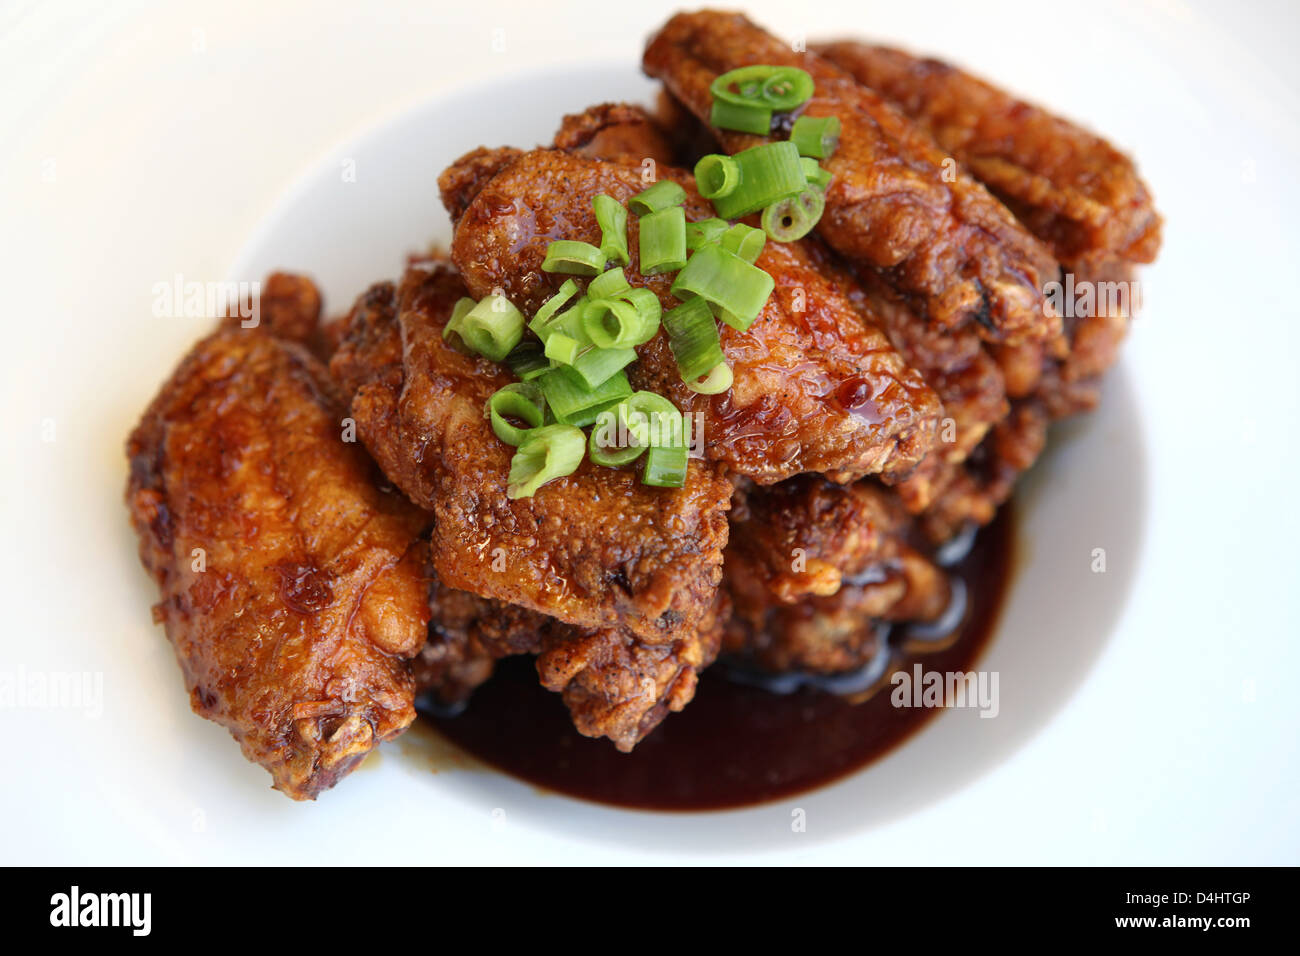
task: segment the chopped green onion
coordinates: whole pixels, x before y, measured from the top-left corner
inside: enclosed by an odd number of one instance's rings
[[[640,217],[683,204],[687,197],[684,189],[673,180],[660,180],[628,200],[628,208]]]
[[[592,300],[617,297],[631,287],[622,269],[616,268],[607,271],[592,279],[587,288],[587,295]]]
[[[564,282],[556,293],[546,301],[534,316],[528,327],[540,338],[545,341],[553,327],[552,320],[556,313],[580,290],[577,284],[573,279],[569,279]]]
[[[630,348],[647,340],[642,334],[646,326],[637,310],[631,303],[616,299],[606,298],[592,300],[584,307],[583,324],[587,336],[595,346],[606,349]]]
[[[670,206],[647,214],[640,220],[639,237],[639,265],[642,275],[655,275],[679,270],[686,265],[687,257],[684,209],[680,206]]]
[[[602,232],[600,250],[608,260],[620,265],[627,265],[630,260],[626,234],[627,218],[627,209],[617,200],[610,196],[602,194],[593,197],[593,207],[597,222]]]
[[[765,136],[770,132],[772,112],[768,107],[752,104],[738,104],[716,99],[712,102],[709,124],[715,128],[731,130]]]
[[[831,173],[819,165],[815,159],[803,157],[800,161],[809,185],[825,190],[832,178]]]
[[[545,272],[590,276],[598,275],[603,269],[606,261],[606,254],[596,247],[588,243],[570,240],[556,240],[548,245],[542,268]]]
[[[801,156],[822,159],[829,158],[837,148],[841,131],[841,124],[838,117],[814,117],[805,115],[798,118],[793,125],[789,139],[796,145]]]
[[[518,446],[526,439],[531,430],[542,427],[545,417],[545,401],[542,391],[538,386],[528,383],[511,383],[498,390],[488,400],[485,413],[490,419],[492,428],[498,438],[509,445]],[[507,416],[525,422],[528,427],[522,428],[507,420]]]
[[[771,275],[718,245],[709,245],[698,250],[676,277],[670,290],[681,300],[696,294],[713,306],[722,320],[740,331],[745,331],[758,316],[774,288],[774,281]]]
[[[451,314],[443,328],[442,336],[445,340],[451,334],[459,334],[465,316],[477,305],[476,301],[468,297],[462,297],[454,305]]]
[[[810,186],[798,195],[776,203],[764,210],[762,217],[763,228],[773,240],[780,242],[790,242],[801,238],[811,231],[821,217],[825,207],[825,198],[822,190],[814,186]]]
[[[709,88],[715,102],[721,101],[741,105],[761,103],[772,110],[790,110],[802,104],[812,96],[815,86],[812,76],[798,67],[773,65],[753,65],[734,69],[715,78]]]
[[[689,389],[697,393],[710,395],[724,392],[730,388],[734,379],[732,369],[725,362],[721,362],[710,370],[706,375],[694,380],[686,379],[685,383]]]
[[[563,332],[553,331],[548,337],[545,343],[544,352],[546,358],[562,365],[572,365],[583,347],[583,343]]]
[[[689,251],[694,251],[703,245],[718,241],[729,227],[727,221],[716,217],[694,222],[687,222],[686,227],[687,247]]]
[[[736,254],[747,262],[754,263],[761,254],[766,242],[767,236],[763,230],[741,223],[737,223],[729,228],[722,236],[719,241],[721,247]]]
[[[642,329],[639,334],[638,343],[646,341],[653,337],[658,328],[662,309],[658,296],[650,290],[645,288],[630,288],[619,296],[634,307],[642,325]]]
[[[807,186],[807,179],[801,166],[797,148],[787,140],[758,145],[733,156],[741,169],[741,184],[729,195],[712,200],[717,212],[724,219],[738,219],[800,192]]]
[[[454,307],[452,319],[443,330],[444,338],[450,333],[456,333],[468,348],[494,361],[501,362],[521,340],[523,332],[523,315],[504,296],[489,295],[467,310],[462,307],[463,299]]]
[[[647,391],[638,391],[620,402],[615,409],[621,426],[639,445],[653,447],[671,444],[680,440],[681,414],[671,401],[659,394]]]
[[[771,76],[763,82],[761,92],[762,100],[774,110],[779,111],[791,110],[805,103],[814,94],[815,86],[812,76],[804,70],[794,67],[785,66],[776,68]]]
[[[706,301],[698,296],[692,296],[686,302],[663,315],[663,325],[669,337],[669,345],[683,380],[689,382],[696,380],[724,361],[716,321]]]
[[[684,486],[688,467],[688,449],[684,443],[676,446],[650,448],[647,453],[642,476],[642,483],[649,486],[680,488]]]
[[[585,436],[579,428],[565,424],[556,424],[533,429],[526,439],[519,447],[511,461],[507,487],[507,497],[512,500],[532,496],[541,486],[550,481],[573,473],[581,465],[586,444]]]
[[[516,377],[525,382],[531,381],[550,369],[550,364],[541,345],[534,341],[528,340],[520,343],[506,358],[506,362]]]
[[[739,185],[741,177],[740,167],[732,157],[720,154],[709,154],[700,159],[693,170],[698,190],[701,196],[708,199],[728,196]]]
[[[594,463],[607,467],[618,467],[633,462],[646,450],[646,446],[633,443],[620,446],[618,442],[619,435],[618,416],[614,410],[606,409],[598,415],[589,437],[588,454]]]
[[[579,353],[569,367],[588,387],[597,388],[628,365],[637,358],[637,354],[633,348],[620,348],[604,349],[589,345]]]
[[[548,408],[558,422],[584,427],[595,421],[600,411],[618,404],[632,392],[625,373],[619,371],[594,388],[590,386],[569,367],[559,367],[549,372],[539,380]]]

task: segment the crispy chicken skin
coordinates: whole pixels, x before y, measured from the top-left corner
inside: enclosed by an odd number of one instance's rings
[[[345,775],[377,744],[398,734],[414,719],[413,684],[408,661],[425,642],[427,617],[424,530],[429,518],[394,493],[382,490],[376,470],[359,445],[341,440],[343,410],[323,367],[304,347],[260,331],[224,328],[197,344],[163,387],[128,440],[130,467],[127,501],[140,541],[140,557],[162,590],[155,611],[176,651],[196,712],[227,727],[248,759],[267,768],[279,790],[296,799],[311,799]]]
[[[1007,205],[1028,228],[1050,246],[1059,260],[1079,264],[1114,259],[1138,263],[1153,262],[1160,243],[1161,221],[1146,185],[1138,176],[1132,161],[1098,136],[939,60],[916,57],[899,50],[849,40],[816,45],[814,50],[899,107]]]
[[[436,580],[431,590],[432,619],[430,641],[416,661],[414,670],[419,692],[431,692],[442,706],[459,704],[491,674],[496,659],[519,654],[536,654],[539,679],[545,688],[560,693],[579,732],[592,737],[607,737],[627,753],[671,712],[680,711],[693,697],[699,673],[715,659],[721,642],[722,624],[729,606],[722,592],[696,628],[667,643],[647,643],[625,628],[578,628],[522,608],[447,587]]]
[[[817,85],[813,98],[801,109],[804,116],[838,116],[843,127],[839,148],[826,165],[833,177],[818,231],[845,258],[875,269],[902,291],[917,298],[929,318],[940,327],[955,328],[974,321],[988,340],[1011,342],[1049,338],[1059,330],[1060,318],[1044,306],[1043,284],[1057,275],[1058,267],[1049,250],[1018,224],[1009,212],[894,106],[832,63],[812,53],[798,53],[739,14],[705,11],[675,15],[651,40],[642,59],[645,72],[658,79],[701,120],[707,121],[712,103],[710,84],[720,73],[751,64],[792,65],[808,71]],[[762,137],[715,129],[726,152],[734,153],[764,141]]]
[[[347,393],[359,435],[391,480],[417,504],[435,513],[431,560],[443,584],[547,614],[580,627],[625,627],[650,642],[668,642],[693,628],[710,608],[720,578],[731,486],[711,465],[692,460],[683,489],[657,489],[642,484],[636,471],[604,468],[587,461],[572,475],[550,482],[529,498],[510,500],[505,493],[512,449],[497,439],[482,411],[489,396],[514,378],[504,366],[458,351],[441,334],[455,301],[467,292],[457,274],[447,266],[409,269],[399,289],[387,284],[375,287],[358,302],[345,340],[330,365]]]
[[[652,115],[641,106],[623,103],[603,103],[589,108],[581,113],[566,115],[553,140],[554,147],[583,157],[640,167],[647,159],[659,164],[671,165],[673,158],[674,146],[669,136]]]
[[[869,479],[850,485],[838,485],[812,474],[766,488],[740,488],[733,512],[732,538],[727,549],[724,584],[736,610],[726,623],[724,649],[734,657],[767,670],[830,673],[855,669],[871,660],[879,646],[881,620],[929,620],[943,613],[951,592],[946,574],[907,542],[911,523],[895,495]]]
[[[776,289],[760,316],[745,333],[722,326],[722,346],[735,377],[731,390],[716,396],[697,395],[683,384],[663,333],[639,348],[639,361],[628,370],[634,386],[667,395],[679,409],[702,414],[707,456],[737,474],[768,484],[805,471],[822,471],[839,481],[882,472],[887,478],[906,475],[929,450],[939,413],[939,401],[842,290],[831,266],[814,258],[803,244],[769,242],[756,264],[774,277]],[[444,200],[450,212],[462,207],[451,254],[476,298],[499,289],[526,313],[535,312],[565,279],[540,270],[548,243],[561,237],[599,243],[600,234],[591,199],[602,192],[623,201],[646,187],[637,169],[551,150],[534,150],[510,162],[478,185],[477,195],[465,205],[466,178],[459,162],[444,174]],[[629,221],[630,265],[625,271],[630,283],[652,289],[668,309],[679,303],[669,294],[672,277],[639,275],[636,222]],[[691,176],[660,166],[658,175],[671,177],[686,187],[688,220],[708,218],[710,206],[695,193]]]

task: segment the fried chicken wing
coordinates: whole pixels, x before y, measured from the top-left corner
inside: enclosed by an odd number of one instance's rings
[[[814,50],[899,107],[1009,207],[1031,232],[1047,243],[1059,260],[1079,265],[1113,259],[1138,263],[1153,262],[1160,243],[1161,221],[1146,185],[1138,176],[1132,161],[1098,136],[939,60],[915,57],[899,50],[849,40],[817,45]]]
[[[324,368],[304,347],[260,331],[224,328],[200,342],[180,364],[130,437],[127,501],[140,541],[140,556],[163,592],[154,612],[174,646],[196,712],[227,727],[248,758],[270,771],[276,788],[296,799],[311,799],[345,775],[375,746],[401,732],[415,718],[409,661],[425,642],[427,617],[424,531],[429,517],[396,495],[381,489],[376,470],[359,445],[342,440],[344,413]],[[267,327],[284,328],[274,317]]]
[[[776,289],[760,316],[745,333],[722,325],[721,345],[735,376],[732,388],[717,396],[698,395],[683,384],[663,333],[638,349],[639,359],[628,371],[635,386],[666,395],[678,408],[703,416],[706,456],[755,481],[768,484],[805,471],[823,471],[840,481],[878,472],[890,477],[906,475],[929,449],[939,412],[938,399],[843,291],[829,264],[817,261],[803,244],[770,242],[756,263],[774,278]],[[602,193],[624,200],[645,188],[637,169],[549,150],[534,150],[507,163],[479,184],[476,196],[464,206],[467,177],[459,162],[444,174],[447,209],[466,208],[456,227],[451,254],[474,297],[500,290],[527,314],[536,311],[565,279],[540,270],[548,243],[561,237],[599,243],[601,233],[592,209],[592,197]],[[673,277],[639,275],[636,224],[630,221],[628,281],[656,292],[666,309],[678,304],[668,291]],[[660,166],[659,175],[672,177],[686,188],[688,219],[705,219],[711,214],[687,174]]]
[[[957,328],[974,321],[988,340],[1010,342],[1048,338],[1059,330],[1060,320],[1045,304],[1042,288],[1059,270],[1049,250],[1020,226],[1009,212],[894,106],[832,63],[812,53],[798,53],[739,14],[705,11],[675,15],[651,40],[642,59],[645,72],[658,79],[703,122],[709,118],[712,101],[710,83],[723,72],[753,64],[789,65],[807,70],[817,87],[801,115],[838,117],[842,126],[840,146],[826,165],[832,175],[818,232],[844,257],[878,271],[901,290],[917,298],[929,319],[943,328]],[[725,151],[733,153],[765,141],[762,137],[715,129]]]
[[[447,266],[409,269],[399,289],[387,284],[373,288],[357,305],[347,336],[330,367],[351,397],[351,409],[359,435],[385,472],[414,502],[434,512],[433,564],[444,585],[541,612],[581,627],[625,627],[648,641],[666,642],[693,628],[711,606],[720,577],[731,486],[711,465],[692,460],[683,489],[646,487],[634,471],[606,468],[585,461],[574,474],[546,484],[532,497],[509,500],[505,490],[513,449],[497,439],[483,413],[487,398],[514,378],[504,366],[455,350],[441,335],[454,303],[467,292],[458,275]]]
[[[631,166],[640,166],[647,160],[666,165],[672,165],[674,147],[670,137],[653,116],[641,106],[623,103],[603,103],[579,113],[565,116],[553,142],[554,147],[580,156]]]

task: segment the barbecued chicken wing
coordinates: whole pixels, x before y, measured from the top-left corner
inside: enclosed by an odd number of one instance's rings
[[[296,799],[310,799],[335,783],[378,744],[402,731],[414,717],[410,659],[425,642],[427,617],[424,531],[429,517],[380,485],[380,476],[360,446],[343,441],[344,413],[324,368],[304,347],[258,330],[226,329],[200,341],[170,377],[129,439],[130,478],[126,495],[144,564],[162,589],[155,613],[175,648],[196,712],[227,727],[248,758],[270,771],[276,788]]]
[[[815,51],[900,108],[1008,206],[1031,232],[1048,244],[1059,260],[1080,265],[1113,259],[1132,262],[1152,262],[1160,244],[1161,221],[1145,183],[1138,176],[1132,161],[1098,136],[939,60],[916,57],[894,49],[849,40],[817,45]]]
[[[668,642],[695,627],[713,603],[726,537],[731,485],[709,464],[691,460],[684,488],[668,489],[646,486],[635,471],[602,467],[586,460],[574,474],[548,483],[530,498],[509,499],[505,491],[513,449],[495,436],[483,410],[490,395],[514,379],[506,367],[455,349],[441,334],[455,302],[467,292],[458,275],[448,267],[411,268],[398,289],[387,283],[371,289],[357,305],[345,340],[330,367],[349,394],[359,435],[386,473],[414,502],[434,512],[433,564],[444,585],[542,612],[579,627],[625,627],[649,642]]]
[[[739,14],[705,11],[676,15],[651,39],[642,62],[647,73],[658,79],[701,120],[708,121],[712,103],[710,85],[719,74],[753,64],[791,65],[808,71],[817,88],[801,115],[839,118],[842,128],[839,148],[825,165],[832,175],[818,232],[844,257],[875,269],[902,291],[917,298],[932,321],[943,328],[957,328],[974,321],[988,340],[1012,342],[1050,338],[1060,330],[1060,319],[1045,303],[1042,288],[1059,270],[1049,250],[1020,226],[1009,212],[894,106],[828,61],[812,53],[798,53]],[[765,141],[763,137],[714,129],[726,151],[734,153]]]
[[[760,483],[772,483],[805,471],[822,471],[839,481],[876,473],[895,478],[909,473],[929,449],[939,414],[939,401],[844,292],[832,265],[817,260],[803,244],[768,242],[756,264],[774,277],[775,290],[756,322],[744,333],[723,324],[721,346],[735,377],[731,389],[719,395],[698,395],[683,383],[663,332],[638,349],[639,359],[628,371],[634,386],[666,395],[680,409],[702,415],[706,457]],[[551,150],[535,150],[500,165],[496,174],[478,181],[476,195],[466,204],[469,179],[461,162],[444,174],[444,198],[449,211],[465,208],[456,228],[451,254],[474,297],[500,290],[525,313],[535,312],[565,279],[540,270],[549,242],[562,238],[599,243],[601,233],[592,209],[592,197],[604,193],[623,201],[646,187],[637,169]],[[630,283],[653,290],[667,309],[679,303],[668,293],[673,276],[641,276],[637,256],[638,235],[634,216],[628,225],[632,264],[625,270]],[[677,180],[687,191],[687,220],[707,219],[710,207],[696,194],[690,175],[660,166],[657,174]],[[469,163],[483,165],[477,152]]]

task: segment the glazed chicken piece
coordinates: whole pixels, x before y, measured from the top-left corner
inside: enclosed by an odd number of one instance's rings
[[[565,116],[553,142],[554,147],[583,157],[639,167],[648,159],[657,164],[672,165],[675,146],[670,137],[655,118],[641,106],[622,103],[603,103],[579,113]]]
[[[144,564],[162,589],[155,613],[174,647],[196,712],[227,727],[248,758],[270,771],[276,788],[296,799],[311,799],[346,775],[375,746],[401,732],[415,717],[409,660],[424,645],[428,615],[425,576],[427,515],[381,487],[381,477],[359,445],[342,440],[345,413],[323,366],[302,346],[256,329],[224,328],[196,345],[161,390],[130,437],[127,500]],[[263,328],[283,328],[273,317]]]
[[[739,14],[706,11],[675,15],[650,41],[642,61],[646,73],[663,80],[669,91],[703,121],[708,121],[712,102],[710,85],[719,74],[753,64],[789,65],[805,69],[817,84],[814,96],[801,110],[803,116],[838,116],[842,126],[840,145],[826,165],[833,177],[826,193],[826,210],[816,230],[841,256],[877,271],[890,283],[919,301],[931,322],[949,330],[974,322],[987,340],[1012,343],[1052,338],[1060,329],[1060,319],[1044,305],[1043,284],[1057,275],[1058,267],[1049,250],[1017,223],[1012,214],[894,106],[835,65],[813,53],[798,53]],[[731,154],[766,141],[763,137],[714,129],[725,151]]]
[[[733,388],[717,396],[698,395],[683,384],[663,333],[638,349],[639,360],[628,369],[634,387],[664,394],[681,410],[702,415],[707,457],[758,483],[772,483],[805,471],[820,471],[839,481],[879,473],[890,480],[908,474],[930,448],[940,411],[939,401],[844,292],[832,266],[815,258],[802,243],[768,243],[756,264],[774,277],[776,288],[760,316],[745,333],[722,325],[721,345],[734,374]],[[465,209],[457,224],[451,254],[475,298],[499,290],[527,315],[536,311],[566,278],[541,271],[547,244],[561,238],[599,243],[601,234],[592,209],[592,197],[604,193],[623,201],[645,188],[638,169],[550,150],[536,150],[491,164],[477,151],[444,173],[442,183],[447,210]],[[667,309],[679,304],[669,293],[672,276],[640,276],[635,216],[629,218],[629,247],[633,261],[624,271],[631,284],[653,290]],[[690,175],[661,166],[658,175],[671,177],[687,190],[688,221],[709,218],[712,208],[696,194]],[[495,175],[476,180],[466,171],[496,165]]]
[[[860,83],[886,98],[924,128],[943,150],[947,151],[1009,207],[1031,232],[1047,243],[1059,260],[1080,266],[1111,260],[1144,263],[1153,262],[1160,243],[1161,221],[1146,185],[1138,176],[1133,162],[1098,136],[939,60],[915,57],[899,50],[849,40],[816,45],[815,52],[853,75]]]
[[[483,411],[489,396],[514,378],[505,366],[459,351],[443,339],[442,331],[456,301],[467,293],[457,273],[445,265],[410,268],[398,289],[387,283],[372,288],[355,307],[346,339],[331,363],[331,370],[349,394],[358,435],[392,481],[417,504],[434,512],[433,565],[443,585],[541,612],[582,628],[624,627],[650,643],[668,642],[691,633],[712,605],[720,578],[731,486],[710,464],[691,460],[684,488],[664,489],[644,485],[634,470],[603,468],[586,460],[574,474],[545,484],[533,497],[510,500],[505,492],[513,448],[497,439]]]
[[[723,579],[735,609],[727,624],[724,647],[729,655],[770,671],[834,673],[856,669],[871,660],[880,647],[880,620],[931,620],[944,612],[951,595],[946,575],[907,541],[911,522],[894,494],[868,479],[851,485],[835,485],[816,475],[806,475],[766,488],[742,488],[738,492]]]
[[[671,712],[679,711],[692,699],[699,674],[718,654],[727,605],[721,591],[699,625],[681,638],[664,643],[647,643],[625,628],[584,629],[571,626],[535,612],[447,587],[436,580],[431,591],[432,618],[429,643],[417,658],[414,669],[419,693],[431,693],[438,706],[454,709],[466,701],[473,689],[488,679],[498,658],[521,654],[537,654],[537,669],[542,686],[561,694],[578,732],[591,737],[607,737],[627,753]]]

